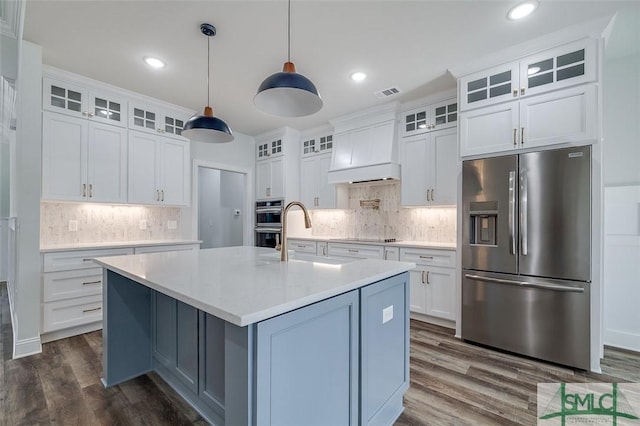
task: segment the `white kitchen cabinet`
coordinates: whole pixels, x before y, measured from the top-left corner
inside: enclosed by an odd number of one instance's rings
[[[457,132],[455,128],[449,128],[402,139],[400,143],[401,185],[401,205],[406,206],[429,206],[454,205],[456,201],[457,175]]]
[[[90,86],[79,83],[74,83],[52,77],[47,76],[43,77],[43,109],[93,121],[123,127],[127,127],[126,112],[127,103],[126,98],[114,92],[97,87]]]
[[[398,247],[394,247],[386,246],[384,247],[383,258],[385,260],[393,260],[398,261],[400,258],[400,248]]]
[[[522,58],[516,61],[500,65],[459,78],[460,111],[465,111],[498,103],[527,97],[585,83],[596,81],[597,76],[596,39],[585,38],[534,54]]]
[[[255,194],[256,200],[283,199],[288,202],[300,198],[300,161],[297,149],[297,145],[299,141],[299,133],[293,129],[285,127],[256,137],[256,181]]]
[[[428,320],[433,318],[437,320],[455,321],[456,308],[455,303],[456,274],[455,265],[456,252],[451,250],[419,248],[411,248],[401,247],[400,252],[400,260],[403,261],[416,263],[416,268],[410,272],[410,285],[411,289],[410,296],[411,311],[426,316],[422,319]]]
[[[336,208],[336,186],[328,183],[328,172],[331,162],[331,153],[321,154],[302,158],[301,167],[301,200],[306,207],[311,209],[318,208],[323,209]]]
[[[379,245],[354,244],[350,243],[334,242],[328,242],[328,256],[331,257],[353,259],[384,259],[384,247]]]
[[[328,256],[328,242],[324,241],[317,241],[316,244],[316,255],[319,256]]]
[[[406,137],[456,126],[458,119],[458,111],[456,98],[454,98],[410,110],[401,114],[402,120],[400,124],[400,137]]]
[[[49,200],[112,202],[126,203],[127,198],[127,138],[126,129],[71,116],[44,111],[43,116],[43,129],[42,168],[43,174],[42,199]]]
[[[189,166],[190,158],[189,143],[185,141],[172,139],[157,134],[129,131],[129,164],[128,199],[130,203],[172,205],[189,205]]]
[[[198,250],[201,246],[198,244],[180,244],[176,245],[159,245],[136,247],[134,249],[134,254],[157,253],[162,252],[181,251]]]
[[[302,157],[330,152],[333,146],[333,134],[326,134],[322,136],[314,136],[306,137],[302,138],[301,147],[301,155]]]
[[[158,134],[178,139],[185,140],[181,135],[185,123],[188,118],[184,112],[172,110],[163,106],[135,99],[129,101],[129,129],[155,134]]]
[[[519,100],[463,112],[460,115],[460,153],[461,157],[484,154],[504,152],[520,149],[544,146],[553,144],[589,141],[596,141],[597,110],[596,85],[589,84],[528,97]]]
[[[314,255],[316,255],[317,249],[316,242],[307,240],[299,240],[288,238],[287,245],[289,250],[293,250],[298,253],[304,253]]]

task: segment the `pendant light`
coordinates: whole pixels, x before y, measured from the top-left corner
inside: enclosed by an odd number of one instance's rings
[[[255,106],[263,111],[274,115],[286,117],[299,117],[313,114],[322,108],[323,103],[314,84],[307,78],[296,72],[294,64],[290,61],[291,29],[291,1],[288,0],[288,55],[282,71],[274,74],[266,78],[259,87],[254,99]]]
[[[207,104],[202,115],[194,115],[185,123],[182,135],[191,140],[196,141],[212,143],[223,143],[233,141],[234,137],[230,128],[224,121],[214,116],[214,111],[209,105],[210,85],[210,38],[216,35],[216,30],[214,26],[208,23],[204,23],[199,26],[201,31],[207,38]]]

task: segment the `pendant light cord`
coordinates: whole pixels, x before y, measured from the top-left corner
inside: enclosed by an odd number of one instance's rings
[[[207,39],[207,91],[207,106],[210,106],[210,40],[211,36],[208,36]]]
[[[290,54],[291,46],[290,48],[291,30],[290,20],[291,10],[291,0],[288,0],[288,57],[288,62],[290,62]]]

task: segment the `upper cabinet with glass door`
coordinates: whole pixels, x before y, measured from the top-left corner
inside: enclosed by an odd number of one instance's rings
[[[187,118],[184,113],[178,111],[174,111],[156,104],[152,104],[136,100],[131,100],[129,108],[129,128],[150,133],[157,133],[166,136],[184,139],[182,135],[183,128]]]
[[[115,93],[95,87],[91,87],[46,76],[43,79],[43,109],[113,125],[123,127],[127,126],[126,115],[127,102],[125,98]]]
[[[458,119],[458,107],[456,98],[450,99],[407,111],[401,114],[400,132],[400,136],[405,137],[441,129],[456,126]]]
[[[596,40],[587,38],[525,57],[519,61],[501,65],[479,72],[468,75],[459,80],[460,102],[460,110],[462,111],[494,104],[584,83],[596,80]]]
[[[331,152],[333,145],[333,136],[330,132],[326,132],[328,133],[321,136],[318,135],[310,137],[303,137],[301,143],[301,156],[304,157],[325,153]]]

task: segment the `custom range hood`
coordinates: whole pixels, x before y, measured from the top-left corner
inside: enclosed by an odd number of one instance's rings
[[[333,149],[331,163],[328,173],[328,183],[333,184],[384,181],[392,179],[400,180],[400,168],[397,160],[396,125],[396,115],[398,104],[392,103],[330,121],[334,128]]]

